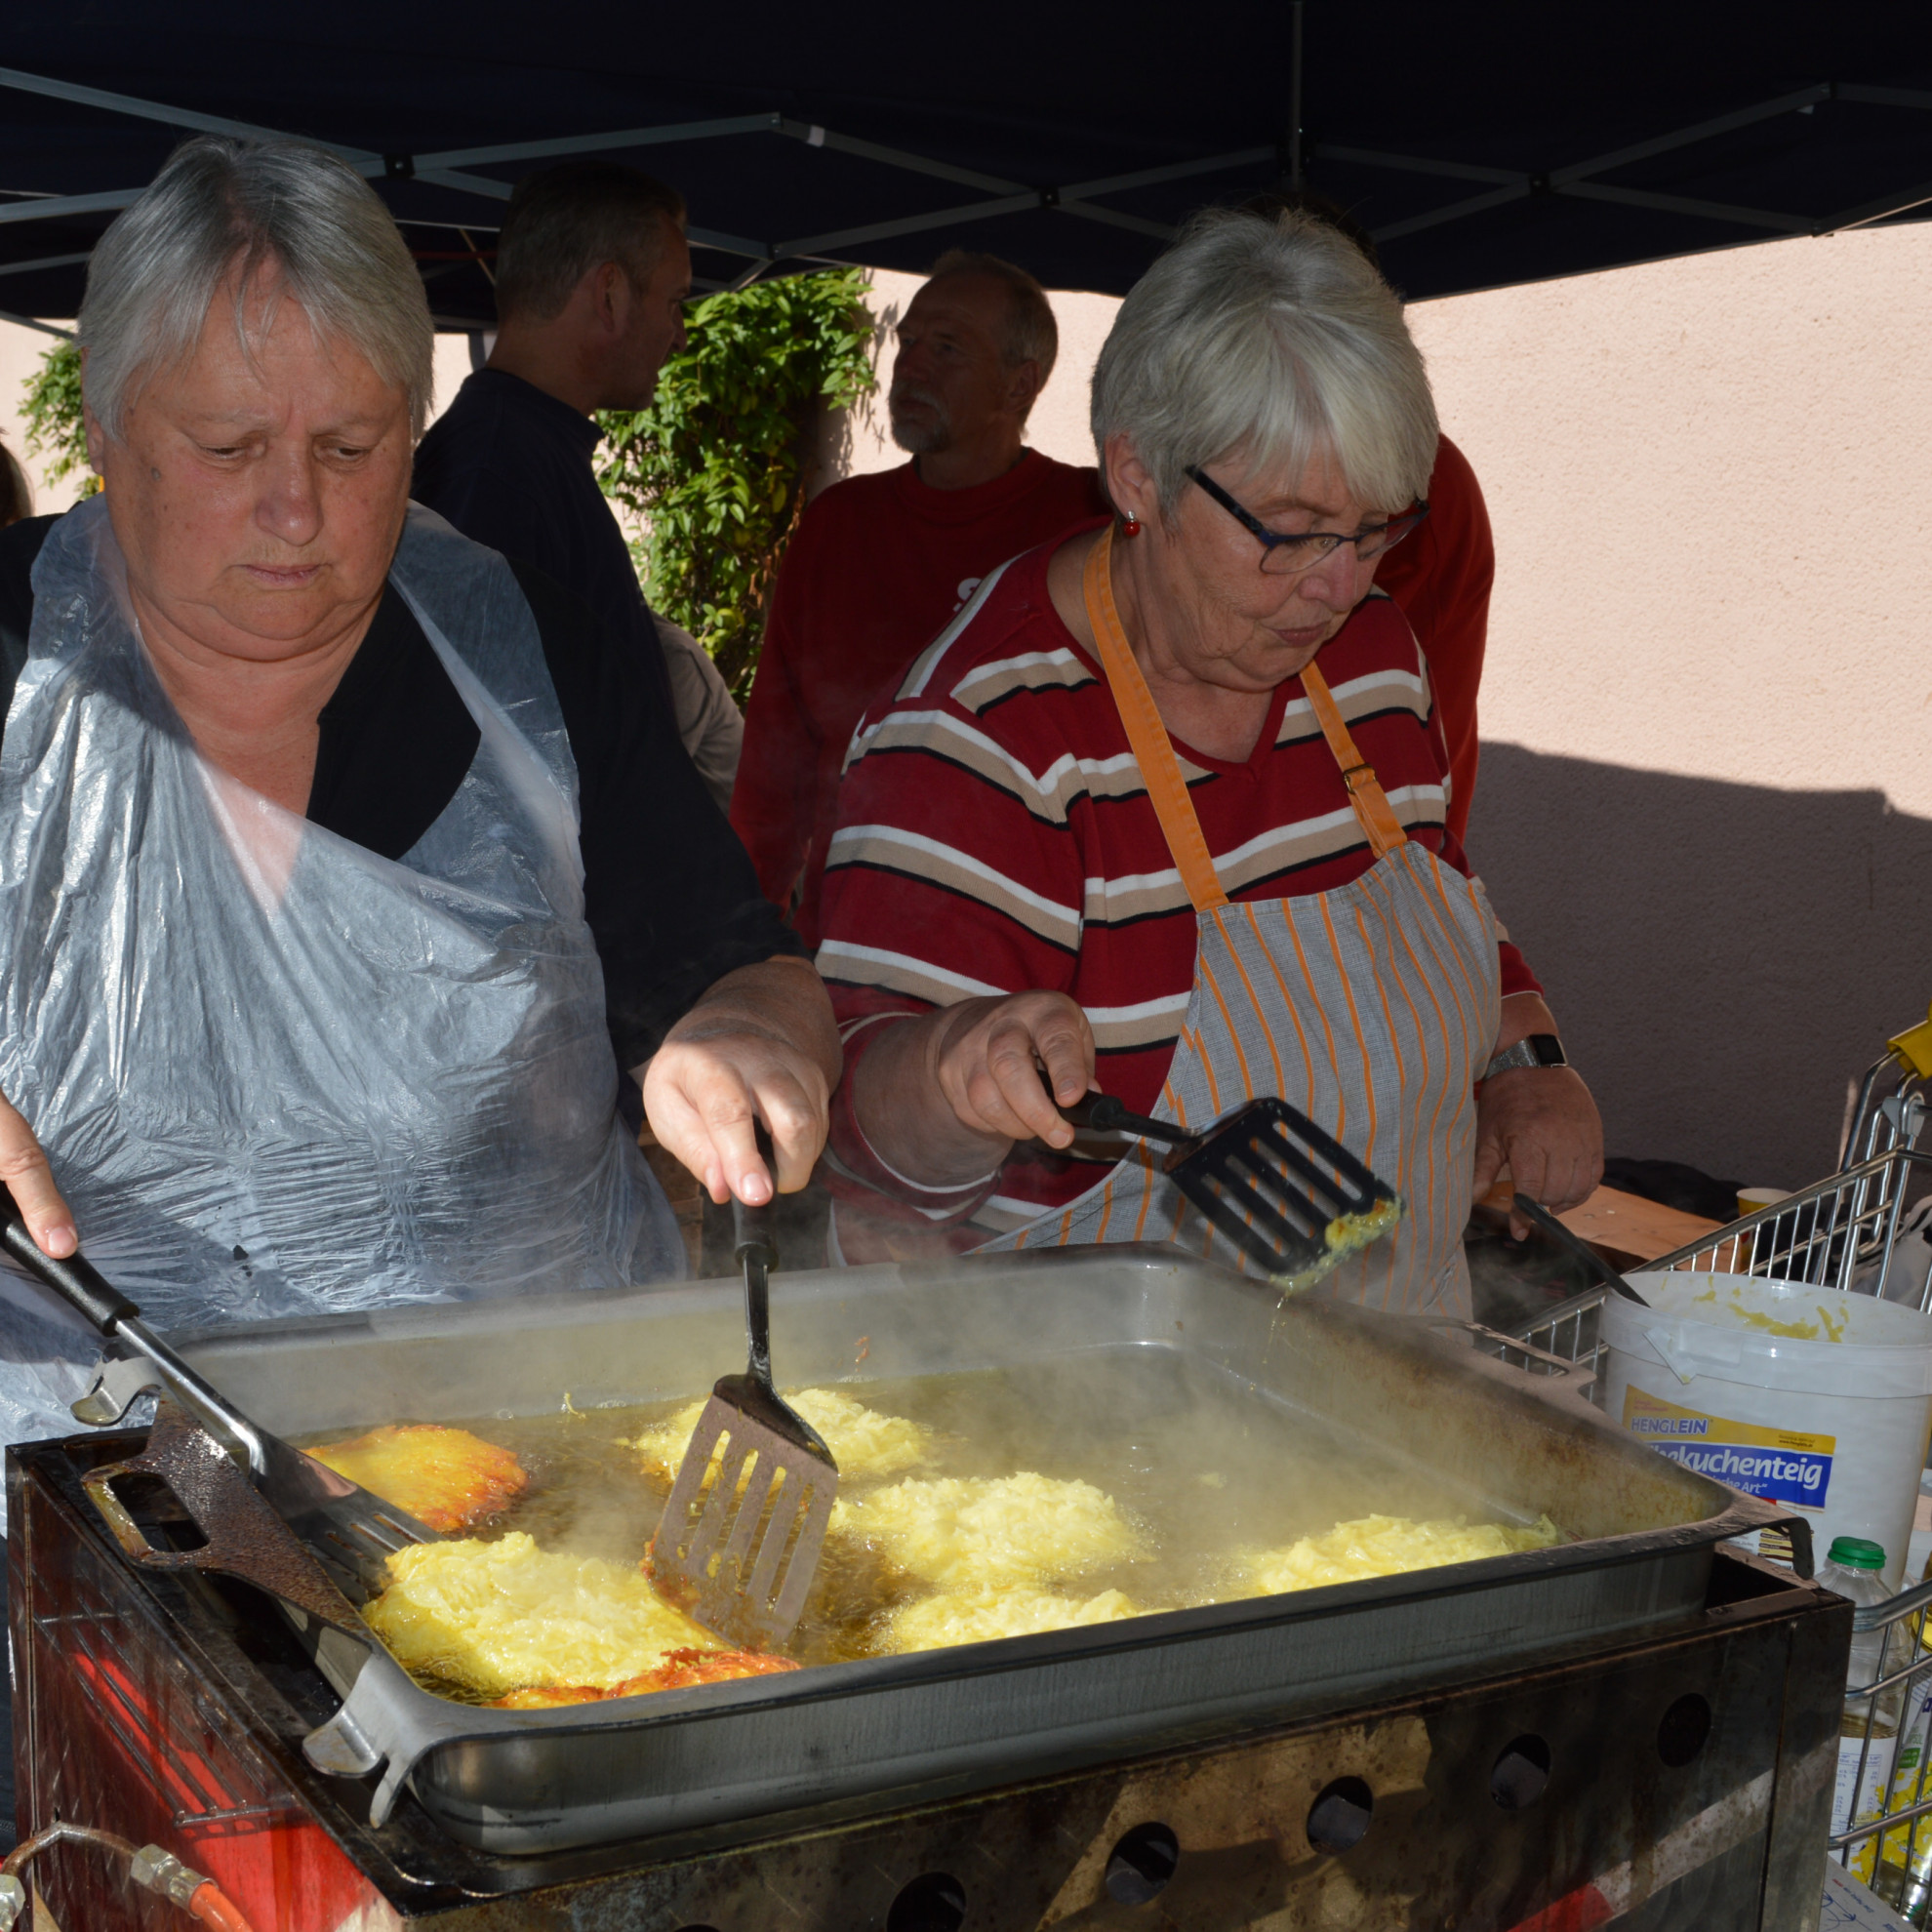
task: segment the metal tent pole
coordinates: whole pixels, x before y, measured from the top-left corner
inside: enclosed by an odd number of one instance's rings
[[[1304,51],[1304,0],[1292,0],[1291,122],[1289,145],[1289,185],[1292,190],[1300,191],[1304,184],[1303,150]]]

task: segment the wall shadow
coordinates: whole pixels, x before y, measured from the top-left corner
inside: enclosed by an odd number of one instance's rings
[[[803,432],[803,483],[808,503],[824,489],[851,474],[861,441],[891,440],[885,399],[895,352],[895,333],[903,312],[898,302],[885,302],[876,310],[869,353],[877,384],[847,409],[832,409],[820,405]]]
[[[1932,992],[1932,822],[1896,812],[1879,791],[1793,792],[1633,770],[1485,742],[1468,845],[1501,917],[1544,982],[1572,1057],[1597,1096],[1611,1154],[1678,1160],[1747,1184],[1796,1187],[1826,1175],[1836,1158],[1849,1082],[1883,1052],[1885,1039],[1924,1017]]]

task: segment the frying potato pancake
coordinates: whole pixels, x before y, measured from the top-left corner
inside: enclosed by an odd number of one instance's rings
[[[808,1389],[785,1392],[785,1398],[824,1438],[845,1481],[885,1478],[919,1465],[929,1453],[933,1432],[927,1426],[871,1409],[836,1389]],[[673,1479],[706,1404],[699,1399],[631,1440],[630,1445],[641,1453],[645,1469],[668,1481]]]
[[[706,1654],[691,1649],[671,1650],[657,1668],[606,1690],[590,1686],[554,1685],[526,1688],[492,1701],[497,1709],[535,1709],[607,1701],[658,1691],[791,1671],[800,1668],[789,1660],[752,1651],[733,1650]]]
[[[1108,1496],[1089,1483],[1024,1472],[1001,1478],[906,1479],[860,1499],[839,1498],[833,1507],[832,1530],[858,1536],[899,1569],[948,1590],[1041,1587],[1068,1580],[1143,1554],[1142,1542]]]
[[[521,1689],[491,1700],[491,1708],[513,1710],[545,1709],[601,1702],[617,1694],[592,1687],[558,1685]]]
[[[412,1515],[441,1534],[467,1528],[503,1509],[527,1487],[529,1477],[514,1454],[461,1429],[423,1425],[380,1427],[359,1437],[311,1449],[308,1453],[339,1473]]]
[[[1319,1536],[1304,1538],[1288,1548],[1249,1557],[1246,1566],[1247,1594],[1270,1594],[1357,1581],[1554,1546],[1562,1535],[1547,1515],[1528,1527],[1490,1523],[1467,1524],[1460,1519],[1416,1520],[1380,1514],[1343,1523]]]
[[[976,1591],[945,1592],[914,1603],[895,1612],[889,1628],[888,1648],[895,1653],[921,1651],[1122,1620],[1141,1614],[1138,1606],[1119,1590],[1109,1590],[1085,1601],[1058,1592],[1014,1589],[984,1589]]]
[[[674,1652],[714,1653],[723,1647],[709,1633],[664,1602],[635,1567],[540,1550],[530,1535],[516,1531],[491,1543],[473,1539],[410,1546],[388,1557],[389,1586],[364,1612],[373,1630],[402,1665],[496,1697],[532,1686],[580,1686],[604,1690],[655,1670]]]
[[[1329,1251],[1338,1257],[1344,1257],[1374,1242],[1392,1229],[1399,1223],[1403,1211],[1401,1203],[1394,1199],[1378,1199],[1364,1212],[1345,1215],[1330,1222],[1325,1230],[1325,1242]]]

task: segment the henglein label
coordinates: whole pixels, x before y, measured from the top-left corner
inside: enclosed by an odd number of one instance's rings
[[[1684,1466],[1759,1498],[1807,1509],[1823,1509],[1827,1499],[1835,1449],[1835,1436],[1791,1431],[1707,1415],[1673,1405],[1630,1386],[1626,1391],[1624,1426],[1658,1451]]]

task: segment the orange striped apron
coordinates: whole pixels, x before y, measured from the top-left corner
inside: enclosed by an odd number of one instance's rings
[[[1358,751],[1321,674],[1311,662],[1301,680],[1376,859],[1370,871],[1334,892],[1232,904],[1222,888],[1168,734],[1121,628],[1110,589],[1110,530],[1090,554],[1084,588],[1100,658],[1174,861],[1197,913],[1197,961],[1190,1002],[1155,1115],[1196,1131],[1262,1094],[1281,1096],[1338,1137],[1401,1195],[1407,1211],[1393,1235],[1339,1266],[1319,1292],[1397,1312],[1469,1314],[1470,1286],[1461,1244],[1470,1203],[1475,1117],[1473,1088],[1501,1024],[1497,929],[1482,887],[1407,837],[1375,775]],[[1160,1151],[1141,1143],[1082,1196],[979,1250],[1161,1239],[1255,1271],[1160,1172]]]

